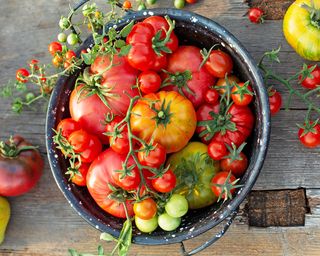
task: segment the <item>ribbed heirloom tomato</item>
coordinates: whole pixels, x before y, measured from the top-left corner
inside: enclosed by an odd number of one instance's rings
[[[190,101],[178,93],[173,91],[168,92],[166,91],[161,91],[156,94],[146,94],[143,99],[138,100],[132,109],[130,121],[132,132],[142,139],[148,142],[152,139],[157,143],[159,143],[166,148],[167,154],[181,150],[186,145],[193,135],[196,127],[196,114],[192,104]]]

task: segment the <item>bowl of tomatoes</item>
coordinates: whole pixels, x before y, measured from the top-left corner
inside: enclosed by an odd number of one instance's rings
[[[116,24],[106,24],[104,32],[113,31],[100,40],[90,36],[76,52],[77,58],[85,60],[81,68],[68,76],[61,77],[52,93],[47,114],[46,132],[48,157],[55,180],[70,204],[84,219],[99,230],[118,237],[123,227],[125,219],[132,221],[132,242],[139,244],[168,244],[181,242],[201,234],[216,226],[234,214],[252,188],[260,172],[267,151],[270,129],[269,107],[267,93],[256,64],[243,45],[226,29],[212,20],[190,12],[173,9],[154,9],[128,14]],[[97,41],[102,43],[95,48]],[[223,229],[228,229],[230,222]]]

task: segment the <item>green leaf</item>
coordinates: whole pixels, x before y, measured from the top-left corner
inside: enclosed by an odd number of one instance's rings
[[[100,244],[98,247],[98,255],[100,256],[104,256],[104,250],[102,246]]]
[[[90,65],[92,64],[94,60],[93,60],[91,52],[89,53],[82,53],[82,56],[84,61],[86,65]]]
[[[120,36],[124,38],[126,38],[129,34],[131,31],[134,24],[134,20],[133,20],[123,28],[120,32]]]
[[[130,45],[126,45],[120,48],[119,56],[122,57],[120,56],[124,56],[128,55],[129,52],[132,46]]]
[[[80,254],[74,249],[68,249],[69,254],[72,256],[80,256]]]
[[[126,44],[126,42],[124,40],[120,39],[116,41],[115,42],[115,47],[117,48],[121,48],[125,46]]]
[[[126,256],[129,250],[132,240],[132,221],[129,219],[127,219],[124,223],[124,224],[119,237],[119,247],[118,252],[119,256]]]
[[[100,238],[100,239],[105,241],[107,242],[114,241],[118,240],[111,235],[107,233],[101,233]]]

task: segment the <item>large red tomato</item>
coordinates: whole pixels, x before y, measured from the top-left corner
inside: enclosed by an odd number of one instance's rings
[[[112,177],[115,171],[122,169],[122,164],[124,161],[126,156],[118,154],[109,148],[100,154],[91,165],[86,178],[87,180],[87,187],[91,195],[98,205],[105,211],[114,216],[121,218],[126,218],[126,216],[123,204],[108,197],[112,192],[111,188],[107,185],[109,184],[117,188],[119,188],[116,183]],[[129,216],[133,216],[133,202],[129,200],[126,200],[126,204]],[[129,165],[133,165],[133,160],[129,160]]]
[[[199,69],[201,63],[203,59],[200,52],[200,49],[194,46],[181,46],[171,55],[169,57],[167,70],[170,74],[166,74],[170,86],[164,87],[165,90],[174,90],[179,92],[187,97],[193,104],[196,109],[204,100],[204,97],[206,92],[210,86],[214,85],[215,79],[207,70],[203,67]]]

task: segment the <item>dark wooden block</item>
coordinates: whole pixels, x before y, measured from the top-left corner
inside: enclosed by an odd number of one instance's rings
[[[295,0],[248,0],[248,3],[250,7],[258,7],[262,9],[266,15],[265,19],[274,20],[279,20],[283,18],[285,13],[287,9]]]
[[[248,211],[248,218],[249,226],[265,227],[274,226],[304,226],[305,220],[305,214],[308,210],[306,197],[305,191],[302,187],[301,189],[291,190],[284,190],[262,191],[253,191],[249,194],[247,207]]]

